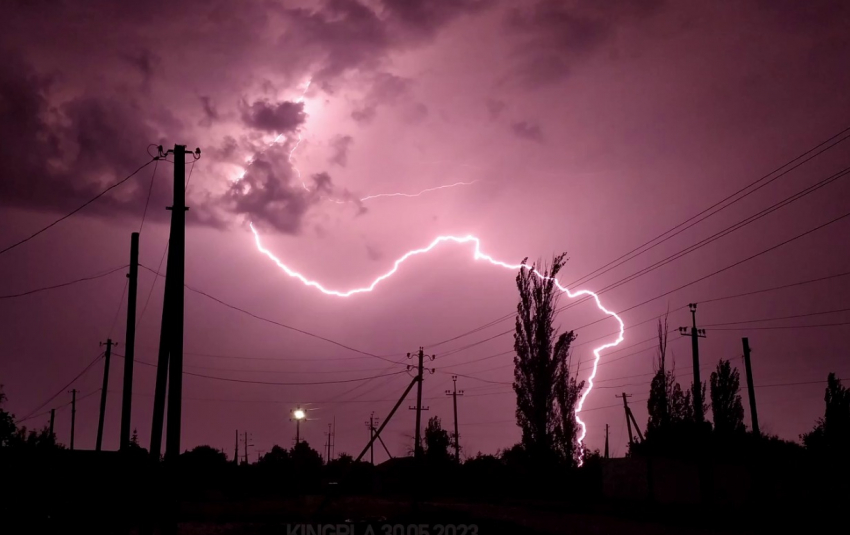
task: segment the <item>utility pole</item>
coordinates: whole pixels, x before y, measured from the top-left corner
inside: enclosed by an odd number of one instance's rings
[[[106,339],[108,340],[100,345],[106,345],[104,371],[101,393],[100,408],[96,442],[96,451],[101,451],[105,413],[107,398],[109,372],[111,353],[111,347],[114,345],[111,339]]]
[[[127,449],[130,443],[131,413],[133,382],[134,354],[138,268],[139,242],[139,232],[133,232],[131,238],[130,263],[128,277],[129,281],[128,288],[127,321],[125,335],[125,345],[123,369],[122,411],[121,416],[119,448],[123,450]]]
[[[411,410],[416,410],[415,426],[415,434],[414,457],[418,465],[422,455],[421,438],[421,411],[430,409],[427,407],[422,407],[422,388],[424,367],[423,366],[424,360],[426,356],[424,353],[424,348],[420,347],[418,351],[418,362],[416,379],[417,385],[417,402],[415,406],[408,408]],[[435,357],[434,355],[429,355],[428,357],[432,362]],[[411,353],[407,353],[408,358],[412,358]],[[408,364],[408,371],[413,367]],[[434,369],[428,370],[433,373]]]
[[[604,457],[605,459],[609,459],[609,426],[610,425],[606,424],[605,429],[605,440]]]
[[[753,383],[753,376],[751,366],[749,341],[747,337],[743,337],[742,340],[746,375],[751,417],[751,423],[754,435],[760,438],[760,431],[757,414],[755,394]]]
[[[332,432],[331,430],[332,424],[328,422],[328,430],[326,434],[327,438],[325,446],[326,452],[326,464],[329,464],[331,457],[331,442]]]
[[[75,428],[76,402],[77,389],[72,389],[71,393],[72,393],[71,429],[70,446],[70,450],[72,451],[74,450]]]
[[[617,397],[621,397],[623,400],[626,419],[629,437],[629,442],[630,448],[634,443],[634,437],[632,431],[632,424],[634,424],[634,428],[640,441],[643,442],[643,436],[635,419],[628,405],[627,398],[632,396],[623,392],[621,396],[614,396]],[[606,426],[606,447],[607,445],[607,424]]]
[[[235,445],[234,458],[234,462],[237,466],[238,464],[238,458],[239,454],[238,451],[239,437],[238,428],[235,432]]]
[[[462,396],[464,392],[457,390],[457,375],[452,375],[453,387],[453,391],[446,390],[446,395],[451,395],[453,398],[454,426],[454,440],[455,458],[457,463],[460,463],[459,452],[459,435],[458,426],[457,403],[457,396]]]
[[[50,413],[49,432],[51,438],[55,438],[54,433],[54,431],[55,409],[51,409]]]
[[[331,451],[331,458],[334,458],[335,454],[335,414],[333,420],[332,430]]]
[[[246,431],[243,436],[244,436],[244,441],[243,445],[244,453],[244,464],[248,465],[248,450],[249,446],[254,446],[253,444],[249,444],[248,442],[249,438],[248,432]]]
[[[694,378],[693,391],[694,416],[697,423],[701,424],[704,420],[702,392],[702,384],[700,379],[699,348],[698,339],[706,337],[705,329],[697,329],[695,316],[697,305],[696,303],[690,303],[689,307],[692,314],[692,326],[689,333],[687,327],[680,327],[679,332],[683,335],[690,335],[692,339],[693,373]]]
[[[370,432],[370,463],[374,466],[374,440],[375,424],[377,423],[377,419],[374,415],[374,410],[370,416],[369,421],[365,423]]]
[[[173,188],[173,205],[167,209],[171,210],[171,223],[168,248],[168,255],[156,385],[154,401],[153,427],[151,437],[151,455],[156,459],[160,458],[162,431],[165,412],[166,386],[168,401],[167,405],[166,458],[176,458],[180,452],[180,443],[182,396],[184,305],[185,216],[185,212],[189,209],[185,206],[185,163],[187,151],[185,145],[175,145],[173,149],[164,153],[159,147],[159,158],[163,158],[168,154],[173,154],[174,179]],[[192,154],[196,160],[200,158],[200,149],[196,149]]]

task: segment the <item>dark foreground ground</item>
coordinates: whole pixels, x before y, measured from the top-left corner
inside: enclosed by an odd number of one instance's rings
[[[342,497],[329,504],[320,515],[314,514],[322,497],[306,497],[298,499],[258,500],[243,502],[182,504],[180,516],[184,519],[178,525],[177,533],[184,535],[254,535],[323,533],[327,535],[362,534],[368,533],[394,535],[426,535],[609,534],[712,534],[779,533],[785,531],[777,526],[753,526],[740,521],[712,519],[712,515],[694,511],[642,512],[632,506],[611,504],[592,507],[581,505],[582,512],[564,503],[524,502],[518,501],[492,504],[457,501],[422,501],[414,511],[409,501],[370,497]]]

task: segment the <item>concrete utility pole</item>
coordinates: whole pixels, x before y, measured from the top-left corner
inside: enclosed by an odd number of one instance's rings
[[[77,389],[72,389],[71,393],[72,393],[71,429],[70,444],[70,450],[72,451],[74,450],[75,428],[76,402]]]
[[[100,344],[106,346],[104,366],[104,371],[101,395],[99,417],[96,441],[96,451],[101,451],[105,413],[107,398],[109,373],[111,353],[111,348],[114,344],[110,338],[106,342]]]
[[[760,437],[760,432],[757,413],[755,394],[753,382],[753,376],[751,366],[749,342],[747,336],[742,339],[746,375],[751,417],[751,423],[753,432],[756,437]]]
[[[605,440],[604,457],[605,459],[609,459],[609,426],[610,425],[606,424],[605,429]]]
[[[692,302],[689,306],[692,316],[692,326],[689,333],[687,327],[680,327],[679,332],[683,335],[690,335],[692,339],[693,373],[694,378],[693,391],[694,416],[698,424],[704,421],[702,390],[702,384],[700,379],[699,348],[698,339],[706,337],[705,329],[697,329],[695,316],[697,304]]]
[[[163,158],[169,154],[173,154],[174,179],[173,192],[173,205],[168,208],[172,213],[169,239],[165,289],[158,361],[157,379],[154,402],[153,427],[151,437],[151,455],[158,459],[160,454],[167,385],[168,409],[166,435],[166,458],[175,458],[179,456],[182,407],[183,338],[184,314],[185,213],[188,209],[185,205],[185,166],[186,154],[192,154],[196,160],[200,157],[200,149],[196,149],[194,153],[186,151],[185,145],[175,145],[174,149],[163,153],[159,147],[159,158]]]
[[[425,355],[423,346],[418,349],[418,362],[416,379],[417,385],[417,402],[415,406],[408,408],[411,410],[416,410],[415,426],[415,434],[414,457],[418,463],[421,459],[422,454],[421,435],[421,411],[430,409],[427,407],[422,407],[422,388],[424,367],[423,366],[424,360],[426,356],[433,361],[435,357],[434,355]],[[407,353],[408,358],[412,358],[411,353]],[[413,367],[408,365],[408,370]],[[433,373],[433,369],[428,370]]]
[[[51,409],[50,413],[49,432],[50,436],[54,438],[54,427],[55,413],[55,409]]]
[[[120,435],[119,445],[120,449],[126,450],[130,442],[132,394],[133,386],[134,351],[136,312],[137,284],[138,275],[139,233],[135,232],[131,234],[130,263],[128,277],[129,281],[128,288],[127,321],[125,335],[125,345],[123,371],[122,410],[121,414]]]
[[[451,395],[453,398],[454,426],[454,440],[455,458],[457,463],[460,463],[459,452],[459,435],[458,426],[457,403],[457,396],[462,396],[464,392],[457,390],[457,375],[452,375],[453,386],[453,390],[446,390],[446,395]]]

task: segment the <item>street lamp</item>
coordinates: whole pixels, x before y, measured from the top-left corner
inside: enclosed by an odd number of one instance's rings
[[[306,414],[304,410],[299,407],[294,410],[292,414],[295,420],[296,424],[296,446],[300,441],[300,421],[306,418]]]

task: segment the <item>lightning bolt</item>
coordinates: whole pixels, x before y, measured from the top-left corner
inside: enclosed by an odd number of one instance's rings
[[[588,290],[571,291],[555,278],[545,276],[526,264],[510,264],[497,260],[481,251],[480,240],[476,237],[469,235],[459,237],[455,236],[438,236],[426,247],[409,251],[394,262],[392,269],[373,280],[370,285],[345,291],[327,289],[320,283],[309,279],[287,266],[271,252],[262,245],[259,234],[251,222],[250,227],[253,232],[257,249],[271,260],[290,277],[297,279],[305,285],[314,288],[327,295],[344,298],[358,294],[371,292],[382,282],[397,272],[402,263],[412,257],[430,252],[439,245],[446,242],[458,244],[473,244],[473,260],[484,260],[492,265],[512,270],[526,269],[541,279],[553,281],[556,286],[571,299],[582,296],[592,297],[601,312],[616,319],[619,325],[619,334],[615,341],[599,346],[593,350],[594,358],[592,371],[588,379],[588,386],[579,399],[574,414],[575,419],[581,428],[578,444],[582,444],[587,433],[586,425],[579,416],[585,401],[592,389],[602,351],[620,344],[624,339],[625,324],[618,315],[603,306],[597,294]],[[583,465],[583,449],[579,451],[579,466]]]
[[[410,198],[417,197],[425,193],[454,187],[471,185],[479,181],[477,179],[469,182],[458,182],[425,189],[415,194],[401,193],[386,193],[369,195],[360,199],[361,202],[382,197],[406,197]]]

